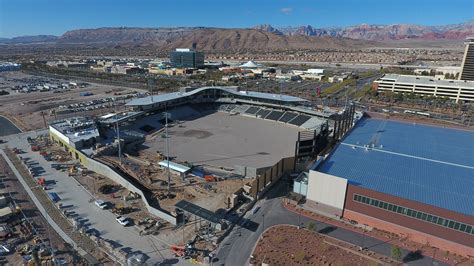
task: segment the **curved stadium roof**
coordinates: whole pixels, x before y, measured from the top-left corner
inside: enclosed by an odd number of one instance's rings
[[[286,95],[275,94],[250,91],[241,91],[237,90],[237,87],[203,87],[187,92],[176,92],[158,95],[148,96],[147,97],[134,99],[127,103],[126,106],[131,106],[148,105],[152,104],[165,102],[189,96],[195,95],[206,90],[216,89],[241,97],[247,97],[250,99],[273,100],[278,101],[289,103],[294,103],[307,102],[307,100],[297,97]]]

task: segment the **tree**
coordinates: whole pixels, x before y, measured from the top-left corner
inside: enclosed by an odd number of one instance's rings
[[[309,229],[307,230],[314,231],[316,230],[316,224],[313,222],[309,222],[307,228]]]
[[[392,245],[391,250],[391,257],[396,260],[400,260],[400,259],[402,255],[401,249],[398,246]]]

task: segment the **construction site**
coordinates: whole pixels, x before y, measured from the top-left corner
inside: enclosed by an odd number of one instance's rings
[[[119,224],[133,229],[134,234],[159,240],[161,247],[154,246],[150,252],[157,252],[163,248],[171,255],[205,261],[211,258],[214,250],[231,225],[238,221],[253,205],[260,195],[284,175],[288,175],[309,161],[301,158],[315,155],[316,137],[327,133],[327,121],[323,118],[290,110],[282,106],[278,109],[234,103],[218,104],[196,104],[188,103],[172,106],[165,112],[159,110],[139,111],[132,101],[126,104],[128,111],[103,115],[95,119],[86,117],[76,117],[50,122],[48,137],[42,136],[27,139],[31,152],[40,155],[54,171],[73,179],[90,194],[90,202],[94,202],[97,207],[114,216]],[[125,249],[121,243],[117,245],[107,239],[114,235],[92,228],[94,223],[82,222],[70,218],[73,225],[82,229],[89,238],[100,246],[107,255],[123,260],[132,257],[139,261],[147,258],[145,250],[138,256],[136,251]],[[63,192],[46,176],[36,175],[36,181],[48,194],[57,207],[66,217],[73,217],[75,212],[69,210],[66,203],[69,192]],[[274,99],[274,95],[258,94],[256,99]],[[275,101],[301,101],[297,98],[283,98]],[[302,132],[310,137],[302,147]],[[300,154],[302,148],[306,149],[304,154]]]

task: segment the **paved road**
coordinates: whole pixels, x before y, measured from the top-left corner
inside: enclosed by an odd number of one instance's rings
[[[15,126],[11,121],[6,118],[2,116],[0,116],[0,137],[3,136],[11,135],[12,134],[16,134],[21,132],[21,130]]]
[[[227,265],[231,266],[246,265],[253,250],[254,246],[263,230],[274,225],[283,224],[291,224],[295,225],[302,224],[306,224],[311,221],[315,223],[319,232],[356,245],[361,245],[363,240],[363,246],[377,253],[390,256],[391,244],[374,238],[368,237],[358,233],[307,218],[286,210],[281,203],[281,196],[285,188],[285,182],[280,182],[269,194],[262,202],[258,202],[256,205],[261,206],[257,213],[251,214],[247,217],[251,220],[246,227],[236,226],[232,233],[222,242],[217,253],[215,265]],[[425,257],[421,255],[416,255],[411,258],[407,256],[410,251],[402,250],[402,258],[406,258],[405,262],[410,265],[449,265],[439,261],[433,262],[431,257]]]
[[[379,64],[369,63],[354,63],[334,62],[336,63],[328,62],[302,61],[303,60],[255,60],[259,63],[266,64],[272,64],[295,65],[300,65],[304,64],[310,67],[333,68],[338,68],[342,69],[346,68],[351,69],[370,69],[379,70],[381,66],[385,68],[390,67],[417,68],[421,66],[415,65],[407,65],[389,64],[383,63]],[[243,60],[223,60],[224,63],[233,65],[236,64],[241,64]],[[430,65],[427,67],[435,67],[435,65]]]
[[[94,203],[89,201],[93,198],[75,179],[68,177],[66,172],[61,172],[51,168],[51,162],[47,162],[38,152],[31,152],[25,137],[30,136],[34,137],[37,133],[27,133],[6,137],[9,143],[0,145],[0,147],[7,145],[20,148],[27,152],[21,156],[28,159],[36,166],[35,171],[40,173],[48,181],[55,181],[55,185],[52,185],[51,192],[56,192],[61,199],[62,206],[72,206],[67,209],[74,211],[85,225],[98,231],[103,238],[113,240],[119,247],[128,249],[132,252],[140,252],[145,254],[149,257],[147,264],[155,264],[166,260],[173,261],[173,257],[169,250],[168,239],[164,236],[139,236],[138,230],[133,227],[123,227],[115,221],[115,215],[109,211],[99,209]],[[46,133],[44,131],[37,134]]]

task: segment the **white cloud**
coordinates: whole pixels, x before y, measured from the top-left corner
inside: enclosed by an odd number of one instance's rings
[[[285,14],[288,15],[292,13],[293,9],[294,8],[288,7],[283,7],[285,8],[281,8],[280,11]]]

